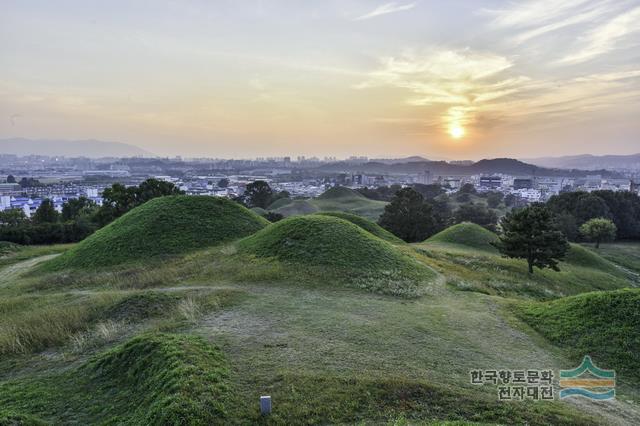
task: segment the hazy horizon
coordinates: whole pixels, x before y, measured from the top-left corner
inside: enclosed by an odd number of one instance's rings
[[[243,2],[168,1],[154,2],[6,1],[0,23],[0,138],[63,139],[92,139],[128,143],[161,156],[240,158],[289,155],[393,158],[418,155],[431,159],[530,158],[567,155],[634,154],[640,152],[640,26],[640,5],[634,0],[500,1],[347,1],[305,2],[251,0]]]

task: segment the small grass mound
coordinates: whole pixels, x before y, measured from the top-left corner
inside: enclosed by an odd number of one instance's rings
[[[317,199],[326,200],[330,199],[345,198],[360,198],[367,199],[363,195],[356,191],[352,189],[340,186],[336,186],[329,189],[317,197]]]
[[[104,314],[105,317],[111,320],[132,322],[154,317],[158,317],[174,310],[182,298],[181,294],[162,292],[147,291],[132,294],[123,298],[107,308]]]
[[[45,269],[58,270],[69,268],[85,268],[102,267],[159,257],[184,253],[195,249],[207,247],[249,235],[261,229],[270,222],[235,202],[223,198],[200,196],[169,196],[154,199],[134,209],[98,231],[62,255],[42,265]]]
[[[596,253],[577,244],[570,244],[570,248],[565,257],[564,262],[577,266],[596,269],[605,272],[618,272],[616,266]]]
[[[230,398],[229,371],[227,361],[219,349],[198,336],[147,332],[96,356],[81,366],[27,379],[23,378],[0,382],[0,406],[9,413],[21,413],[20,418],[30,419],[36,416],[54,424],[198,425],[227,424],[226,401]]]
[[[114,389],[124,390],[110,396],[110,404],[120,405],[119,418],[110,419],[115,423],[123,422],[145,424],[221,424],[227,413],[223,401],[229,391],[227,362],[219,349],[210,345],[200,337],[159,333],[139,336],[95,358],[82,368],[96,386],[107,393]]]
[[[546,302],[524,303],[516,306],[516,313],[531,326],[555,344],[567,349],[572,359],[578,362],[586,355],[591,355],[598,366],[607,369],[616,369],[619,375],[636,380],[640,380],[640,308],[640,289],[624,289],[615,291],[587,293]]]
[[[268,210],[275,210],[285,206],[294,202],[294,200],[290,198],[279,198],[279,199],[275,201],[268,206]]]
[[[280,207],[273,210],[276,213],[281,214],[286,217],[291,216],[298,215],[302,215],[315,213],[319,211],[319,209],[307,200],[294,200],[293,202],[287,203]]]
[[[434,235],[425,241],[426,243],[441,244],[454,246],[458,246],[461,248],[488,252],[497,253],[497,249],[490,244],[497,241],[497,235],[486,229],[474,223],[466,222],[454,225]]]
[[[427,267],[386,241],[382,240],[350,222],[340,218],[323,215],[311,215],[288,218],[273,224],[253,235],[242,240],[238,244],[240,253],[266,259],[276,259],[286,264],[304,265],[304,270],[310,273],[316,272],[327,278],[344,281],[361,288],[383,293],[402,295],[413,295],[420,294],[419,289],[423,280],[433,278],[436,274]]]
[[[404,243],[404,241],[397,237],[374,222],[361,216],[344,212],[320,212],[319,215],[335,217],[346,220],[358,226],[368,232],[386,241],[397,244]]]

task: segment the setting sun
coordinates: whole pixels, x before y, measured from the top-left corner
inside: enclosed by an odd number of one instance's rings
[[[457,125],[450,127],[449,132],[450,134],[453,138],[458,139],[464,136],[465,135],[465,131],[461,126]]]

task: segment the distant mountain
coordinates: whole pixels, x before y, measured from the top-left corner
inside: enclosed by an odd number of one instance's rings
[[[427,162],[432,160],[430,160],[420,156],[410,156],[410,157],[395,159],[371,159],[370,162],[373,162],[387,164],[403,163],[412,162]]]
[[[319,170],[327,172],[358,172],[374,174],[394,174],[417,173],[428,171],[434,176],[467,176],[481,174],[492,174],[499,173],[520,176],[528,176],[532,175],[541,176],[583,176],[588,173],[584,170],[568,170],[545,168],[523,162],[515,159],[504,158],[484,159],[469,165],[450,164],[444,161],[428,161],[387,164],[379,162],[370,162],[363,164],[355,165],[339,162],[320,166]],[[598,170],[599,174],[606,176],[615,176],[614,172],[603,170]]]
[[[21,138],[14,138],[10,139],[0,139],[0,154],[29,155],[63,156],[70,157],[77,157],[81,156],[93,158],[106,157],[116,157],[153,156],[154,154],[133,145],[116,142],[108,142],[96,140],[78,140],[74,141],[64,140],[36,140]]]
[[[640,153],[629,155],[606,155],[602,156],[586,155],[567,156],[555,157],[545,157],[523,160],[529,163],[544,167],[548,167],[568,169],[593,170],[604,169],[618,170],[623,169],[640,169]]]

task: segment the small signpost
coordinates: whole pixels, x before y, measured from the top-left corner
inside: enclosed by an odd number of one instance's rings
[[[265,416],[270,414],[272,410],[271,396],[261,396],[260,399],[260,410],[262,415]]]

